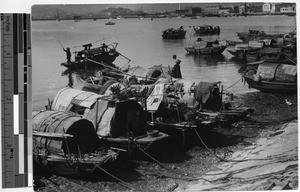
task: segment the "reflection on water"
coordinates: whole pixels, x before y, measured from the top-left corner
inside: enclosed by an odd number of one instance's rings
[[[223,62],[227,61],[226,60],[225,56],[223,54],[209,55],[210,54],[197,55],[199,54],[195,55],[187,54],[186,57],[193,57],[193,59],[196,67],[197,66],[207,66],[218,65],[218,63]]]

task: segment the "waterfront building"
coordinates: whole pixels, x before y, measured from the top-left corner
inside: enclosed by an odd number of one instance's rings
[[[200,7],[192,7],[191,9],[191,13],[194,15],[200,15],[202,10],[201,9]]]
[[[266,12],[270,12],[271,8],[271,4],[269,3],[264,3],[262,7],[263,10],[261,11]]]
[[[205,14],[218,15],[219,13],[219,5],[207,5],[209,6],[205,6],[203,10]]]
[[[263,11],[262,5],[264,4],[261,3],[250,3],[252,4],[248,4],[247,8],[248,12],[253,13],[259,13]]]
[[[295,4],[292,4],[285,3],[281,4],[280,8],[280,12],[283,13],[295,13],[296,12],[296,8]]]
[[[240,10],[239,12],[240,8],[239,6],[234,6],[233,9],[233,13],[240,13]]]
[[[220,8],[218,14],[222,16],[224,16],[229,15],[230,11],[230,9],[228,8]]]
[[[239,13],[241,14],[246,12],[245,5],[240,5],[239,8]]]

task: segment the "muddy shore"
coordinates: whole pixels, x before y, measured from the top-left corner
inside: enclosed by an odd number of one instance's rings
[[[297,95],[274,94],[266,93],[257,92],[234,96],[233,105],[241,107],[250,107],[254,109],[254,114],[232,125],[214,129],[200,136],[201,140],[194,134],[189,134],[187,145],[183,148],[181,145],[180,133],[177,137],[170,138],[170,140],[163,145],[154,147],[149,153],[162,164],[149,159],[144,153],[132,154],[128,157],[121,158],[118,163],[114,168],[105,168],[112,174],[126,183],[119,182],[99,170],[95,173],[87,176],[74,178],[57,176],[44,171],[40,168],[35,167],[34,174],[35,191],[134,191],[173,191],[186,186],[191,182],[195,181],[204,174],[213,170],[226,159],[230,158],[234,152],[251,145],[259,139],[268,137],[271,132],[282,128],[285,123],[291,122],[297,119]]]

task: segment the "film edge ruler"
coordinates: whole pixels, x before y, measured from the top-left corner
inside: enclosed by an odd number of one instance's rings
[[[30,14],[1,14],[1,136],[2,168],[2,188],[12,188],[33,187],[32,146],[31,108],[31,39]]]

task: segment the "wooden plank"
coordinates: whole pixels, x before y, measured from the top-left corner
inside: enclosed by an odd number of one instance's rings
[[[38,132],[33,132],[33,136],[38,137],[43,137],[47,138],[60,139],[69,138],[73,138],[73,135],[61,133],[54,133]]]

